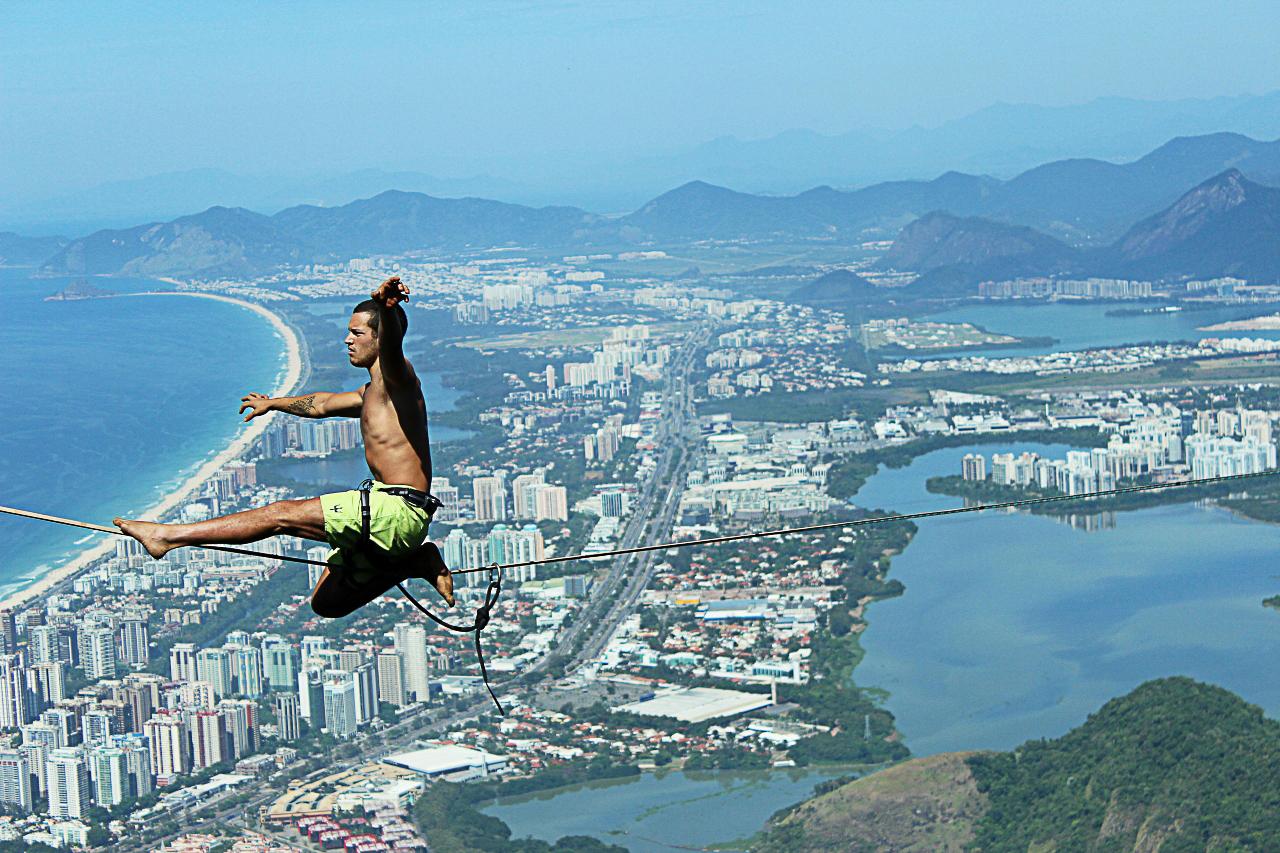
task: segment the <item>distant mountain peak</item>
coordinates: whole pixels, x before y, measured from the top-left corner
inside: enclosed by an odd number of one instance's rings
[[[1250,181],[1239,169],[1230,168],[1197,185],[1164,210],[1138,223],[1112,248],[1112,265],[1129,275],[1150,276],[1176,272],[1183,275],[1206,276],[1236,275],[1245,278],[1274,278],[1280,268],[1280,190]]]

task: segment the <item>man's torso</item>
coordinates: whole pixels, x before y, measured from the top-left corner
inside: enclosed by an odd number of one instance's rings
[[[360,420],[367,464],[375,478],[385,483],[408,486],[425,491],[430,491],[431,466],[425,402],[418,379],[410,366],[410,380],[400,385],[388,388],[379,370],[371,370],[371,380],[364,388]]]

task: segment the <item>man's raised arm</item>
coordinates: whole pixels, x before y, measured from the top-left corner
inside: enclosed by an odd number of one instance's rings
[[[410,291],[397,275],[386,280],[371,294],[371,299],[378,304],[379,321],[378,336],[379,366],[385,381],[391,385],[409,379],[409,370],[405,361],[403,351],[404,326],[402,322],[403,308],[397,308],[400,304],[407,301]]]
[[[250,393],[242,398],[241,414],[249,410],[244,420],[246,422],[272,411],[279,411],[310,418],[343,417],[360,417],[363,400],[362,391],[346,392],[315,392],[304,396],[273,398],[257,393]]]

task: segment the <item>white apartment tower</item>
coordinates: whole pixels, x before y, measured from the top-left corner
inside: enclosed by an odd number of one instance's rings
[[[27,758],[21,750],[7,749],[0,751],[0,804],[16,807],[25,813],[33,810],[34,802],[31,781],[31,773]]]
[[[500,479],[496,477],[481,477],[473,479],[473,495],[475,507],[476,521],[502,521],[506,519],[506,512],[505,489]]]
[[[185,728],[181,715],[175,712],[165,711],[158,711],[144,725],[144,731],[147,737],[150,753],[152,775],[156,778],[156,784],[162,787],[167,785],[176,777],[190,772],[191,764]]]
[[[106,627],[92,627],[83,629],[80,633],[80,645],[81,665],[86,677],[92,680],[116,677],[115,635],[113,631]]]
[[[409,704],[406,691],[402,657],[400,653],[392,650],[383,650],[377,654],[377,673],[378,699],[400,708],[404,707]]]
[[[46,762],[46,781],[48,792],[48,815],[58,818],[82,818],[90,807],[91,795],[88,767],[81,749],[74,747],[66,747],[52,750]]]
[[[420,624],[396,625],[394,632],[395,649],[402,657],[405,687],[413,700],[423,702],[429,699],[429,664],[425,629]]]
[[[170,650],[170,679],[176,682],[193,681],[197,679],[196,662],[196,649],[193,643],[175,643]]]

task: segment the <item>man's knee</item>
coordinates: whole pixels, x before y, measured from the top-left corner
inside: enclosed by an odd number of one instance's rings
[[[358,603],[347,588],[341,576],[330,569],[314,589],[310,602],[312,610],[319,616],[332,619],[344,617],[357,609]]]
[[[277,535],[290,535],[323,533],[324,523],[323,511],[319,505],[319,500],[314,499],[282,500],[269,505],[273,524]]]

